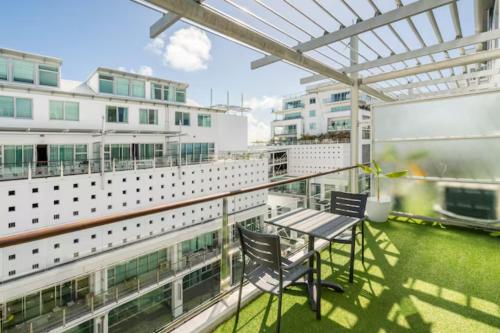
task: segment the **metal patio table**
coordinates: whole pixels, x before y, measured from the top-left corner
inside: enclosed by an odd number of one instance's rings
[[[271,225],[287,229],[308,235],[308,251],[314,250],[314,246],[315,238],[323,239],[329,241],[350,228],[355,232],[353,226],[359,222],[358,218],[339,215],[327,212],[308,209],[305,208],[292,211],[271,219],[266,219],[265,222]],[[307,283],[310,294],[310,302],[314,310],[316,295],[314,284],[312,280],[312,276],[309,276]],[[321,280],[321,285],[330,288],[337,292],[344,292],[343,286],[332,281]],[[314,259],[312,256],[309,262],[311,268],[314,264]]]

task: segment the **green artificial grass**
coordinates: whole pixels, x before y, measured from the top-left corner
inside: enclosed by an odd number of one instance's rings
[[[291,287],[283,297],[282,333],[302,332],[419,332],[462,332],[500,332],[500,238],[491,236],[483,232],[392,221],[384,224],[367,223],[366,236],[365,268],[361,263],[359,251],[356,258],[354,284],[348,284],[348,246],[335,245],[332,267],[328,251],[322,253],[322,278],[340,282],[345,288],[345,293],[339,294],[323,287],[322,320],[317,322],[307,302],[305,291],[299,287]],[[242,309],[237,329],[234,325],[234,316],[216,329],[216,333],[235,332],[276,332],[277,298],[264,293]]]

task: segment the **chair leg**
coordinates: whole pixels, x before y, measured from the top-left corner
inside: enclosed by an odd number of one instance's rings
[[[355,240],[356,234],[356,227],[355,225],[352,229],[352,238],[351,245],[350,262],[349,281],[351,283],[353,283],[354,266],[355,256],[355,248],[356,238]]]
[[[283,292],[280,292],[278,296],[278,310],[277,327],[276,332],[279,333],[280,333],[281,315],[282,300]]]
[[[243,284],[244,276],[243,271],[242,274],[240,282],[238,299],[237,310],[235,322],[235,328],[236,328],[238,323],[240,310],[241,305],[241,301]]]
[[[364,225],[364,221],[362,221],[361,224],[361,232],[362,240],[361,244],[362,248],[362,254],[361,252],[362,258],[362,262],[364,265],[364,256],[365,246],[365,242]]]
[[[321,261],[319,255],[318,256],[317,260],[316,275],[316,318],[317,320],[321,320]]]

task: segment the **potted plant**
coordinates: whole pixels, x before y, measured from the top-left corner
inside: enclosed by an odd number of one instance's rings
[[[408,175],[408,170],[385,173],[384,174],[379,164],[374,160],[372,162],[373,167],[365,165],[358,165],[365,173],[373,175],[375,179],[375,183],[376,197],[368,197],[366,209],[368,217],[370,221],[377,222],[386,222],[389,214],[392,207],[392,199],[388,196],[380,196],[380,178],[384,177],[389,178],[398,178]]]

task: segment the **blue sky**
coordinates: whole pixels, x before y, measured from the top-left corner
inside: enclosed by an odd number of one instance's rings
[[[214,89],[214,103],[226,103],[226,91],[229,90],[231,103],[239,105],[242,92],[249,104],[257,108],[254,121],[261,128],[253,130],[267,131],[265,127],[272,118],[269,107],[275,105],[279,96],[302,91],[298,79],[309,74],[284,63],[277,63],[255,71],[250,70],[250,62],[262,56],[256,52],[214,35],[208,34],[209,54],[194,45],[194,52],[199,51],[206,56],[203,67],[195,71],[186,71],[173,62],[165,61],[166,48],[172,43],[171,36],[180,30],[187,29],[189,25],[179,22],[161,36],[163,42],[161,50],[150,48],[149,26],[161,16],[157,13],[128,0],[88,0],[84,1],[56,0],[20,0],[2,2],[2,19],[0,23],[0,47],[9,48],[63,58],[62,76],[66,79],[85,80],[95,67],[102,66],[139,71],[141,66],[150,68],[155,76],[190,83],[188,97],[204,106],[210,103],[210,88]],[[300,9],[316,19],[317,24],[304,20],[300,23],[315,35],[321,33],[318,24],[330,30],[338,30],[338,24],[319,11],[308,6]],[[269,21],[303,39],[308,37],[303,33],[270,15],[252,1],[232,0],[238,4],[245,5]],[[470,35],[473,29],[471,17],[473,0],[460,0],[459,6],[464,35]],[[445,40],[454,39],[448,8],[444,7],[434,11]],[[321,2],[331,9],[347,25],[352,24],[353,16],[335,0]],[[437,43],[424,14],[414,19],[428,45]],[[243,17],[241,12],[222,0],[206,0],[210,3],[239,18]],[[298,20],[297,13],[280,1],[267,0],[276,10]],[[373,15],[369,6],[360,6],[359,0],[350,0],[350,4],[364,17]],[[419,48],[418,43],[403,23],[397,23],[397,29],[409,37],[409,43],[412,48]],[[284,38],[261,23],[246,19],[256,27],[278,37]],[[395,1],[374,0],[383,11],[391,9]],[[373,46],[381,43],[368,34],[364,38]],[[170,56],[182,62],[182,54],[172,52]],[[400,52],[404,52],[396,41],[388,40]],[[377,57],[368,50],[361,49],[371,59]],[[348,53],[346,47],[337,47],[341,52]],[[299,8],[303,1],[292,0]],[[342,57],[337,57],[338,62],[346,62]],[[379,31],[383,35],[385,27]]]

